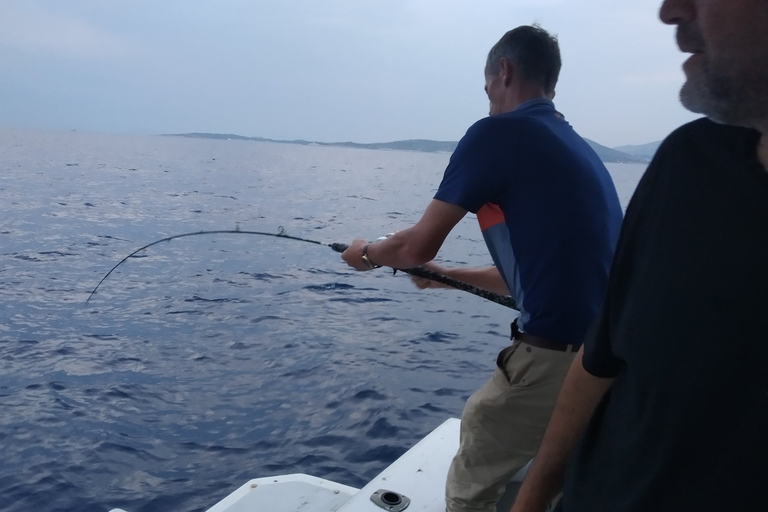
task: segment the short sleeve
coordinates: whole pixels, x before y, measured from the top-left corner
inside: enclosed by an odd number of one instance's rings
[[[496,202],[503,173],[501,164],[502,160],[509,158],[510,142],[515,140],[509,132],[509,128],[490,118],[485,118],[474,124],[460,141],[451,157],[438,190],[434,198],[463,208],[475,214],[485,203]]]
[[[582,364],[585,370],[596,377],[609,378],[615,377],[618,373],[622,366],[621,360],[615,357],[611,349],[611,341],[609,333],[609,328],[607,320],[610,316],[607,311],[608,303],[605,301],[600,313],[588,331],[584,343],[584,350]]]

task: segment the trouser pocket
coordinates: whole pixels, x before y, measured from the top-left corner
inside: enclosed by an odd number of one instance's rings
[[[496,362],[497,369],[501,372],[509,384],[510,376],[506,368],[510,359],[521,344],[519,342],[505,348],[499,352]]]

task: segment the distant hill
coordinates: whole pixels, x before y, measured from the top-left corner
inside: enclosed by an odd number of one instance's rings
[[[622,151],[604,146],[588,139],[585,139],[590,146],[594,149],[603,162],[608,163],[648,163],[650,159],[642,156],[630,154]]]
[[[614,148],[615,150],[641,157],[646,158],[650,161],[653,157],[655,153],[662,141],[658,141],[640,145],[627,145]]]
[[[444,141],[438,141],[419,139],[412,139],[410,140],[404,140],[385,143],[359,143],[349,142],[327,143],[315,143],[322,145],[352,147],[368,149],[378,149],[401,150],[428,152],[453,152],[458,142]]]
[[[278,140],[259,137],[248,137],[231,134],[199,133],[187,133],[183,134],[165,134],[165,136],[173,136],[227,140],[249,140],[254,141],[308,145],[350,147],[364,149],[378,149],[401,150],[428,152],[452,152],[455,148],[458,142],[425,140],[421,139],[404,140],[382,143],[358,143],[349,141],[345,142],[323,142],[309,141],[300,139],[296,140]]]
[[[248,137],[232,134],[198,133],[187,133],[183,134],[166,134],[166,136],[172,136],[226,140],[242,140],[309,145],[348,147],[365,149],[390,150],[402,150],[426,152],[453,152],[457,145],[456,141],[439,141],[416,139],[379,143],[335,142],[331,143],[302,140],[277,140],[258,137]],[[637,155],[604,146],[590,140],[586,139],[589,144],[596,152],[604,163],[646,163],[651,159],[641,155]]]

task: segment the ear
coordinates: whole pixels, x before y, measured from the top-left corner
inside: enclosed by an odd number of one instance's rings
[[[506,58],[502,57],[500,60],[500,64],[499,77],[501,78],[502,82],[505,87],[509,86],[512,81],[514,77],[514,67],[511,61]]]

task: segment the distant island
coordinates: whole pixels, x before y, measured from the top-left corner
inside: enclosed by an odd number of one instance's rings
[[[249,137],[232,134],[202,133],[185,133],[183,134],[163,134],[167,136],[227,140],[236,140],[266,142],[309,145],[347,147],[364,149],[416,151],[433,153],[440,152],[451,153],[456,147],[457,141],[438,141],[419,139],[414,139],[380,143],[332,142],[321,142],[302,140],[277,140],[259,137]],[[622,146],[618,148],[610,148],[585,138],[604,163],[632,163],[647,164],[661,141],[637,146]]]

